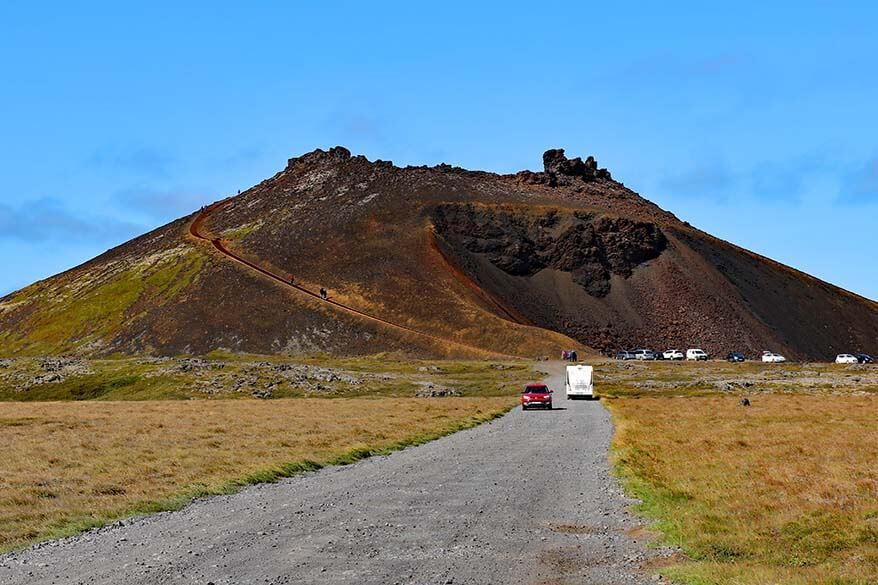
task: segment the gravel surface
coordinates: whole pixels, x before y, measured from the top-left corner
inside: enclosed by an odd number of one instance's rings
[[[639,569],[643,562],[664,552],[645,548],[627,533],[639,524],[624,512],[628,502],[609,473],[607,454],[612,428],[607,411],[598,402],[564,400],[560,366],[553,364],[550,385],[556,389],[555,410],[522,412],[520,408],[491,423],[404,451],[297,477],[274,484],[249,487],[236,494],[197,501],[181,511],[152,515],[0,557],[0,583],[33,585],[39,583],[214,584],[262,583],[377,584],[558,584],[571,583],[620,584],[653,583],[653,578]]]

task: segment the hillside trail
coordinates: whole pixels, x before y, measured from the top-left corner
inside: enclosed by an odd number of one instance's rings
[[[555,391],[555,409],[523,412],[519,407],[499,419],[416,447],[267,484],[248,487],[235,494],[199,500],[181,510],[137,518],[77,536],[0,556],[0,583],[6,585],[153,584],[184,585],[291,584],[340,585],[569,585],[580,583],[615,585],[647,585],[655,581],[644,571],[672,551],[644,546],[638,535],[642,525],[625,511],[630,504],[610,470],[608,451],[614,429],[608,412],[599,401],[572,401],[563,399],[563,363],[541,361],[536,367],[548,370],[547,382]]]
[[[329,298],[324,298],[321,294],[294,282],[239,255],[225,245],[220,238],[216,238],[203,230],[204,223],[212,213],[231,202],[233,198],[229,197],[214,203],[202,209],[190,225],[189,234],[199,240],[208,242],[225,257],[263,276],[271,279],[302,294],[318,300],[337,310],[369,320],[397,330],[416,335],[440,344],[451,345],[488,358],[521,359],[521,356],[492,351],[451,339],[445,338],[394,322],[390,320]]]

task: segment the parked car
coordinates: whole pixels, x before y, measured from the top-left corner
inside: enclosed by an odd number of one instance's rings
[[[663,352],[663,358],[667,360],[684,360],[685,356],[682,351],[675,349],[670,349]]]
[[[552,390],[544,384],[528,384],[522,392],[521,399],[522,409],[525,410],[538,407],[552,409]]]
[[[726,360],[730,362],[742,362],[746,361],[744,354],[740,352],[731,352],[726,356]]]
[[[631,360],[636,359],[634,352],[628,351],[619,351],[616,355],[616,360]]]
[[[590,399],[595,397],[593,379],[593,367],[581,364],[575,365],[567,365],[566,370],[565,389],[567,399],[582,398]]]
[[[776,353],[768,351],[764,351],[762,355],[762,362],[769,363],[781,363],[787,361],[783,355]]]
[[[855,364],[860,363],[858,359],[855,355],[849,354],[838,354],[835,359],[835,364]]]
[[[855,355],[859,363],[870,364],[875,363],[876,358],[868,354],[861,353]]]
[[[687,349],[686,356],[686,360],[705,361],[710,358],[707,353],[701,349],[691,348]]]
[[[647,360],[652,361],[658,359],[656,352],[650,349],[638,349],[634,351],[635,359],[640,360]]]

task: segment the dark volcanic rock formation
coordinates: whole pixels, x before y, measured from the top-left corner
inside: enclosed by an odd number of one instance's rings
[[[339,163],[347,161],[352,157],[351,152],[346,148],[339,146],[329,148],[329,152],[318,149],[299,157],[294,157],[288,160],[287,170],[302,165],[317,165]],[[364,161],[367,160],[361,154],[358,158]]]
[[[658,226],[625,218],[599,217],[592,213],[566,211],[555,208],[535,216],[526,209],[492,208],[471,205],[443,205],[438,207],[434,216],[437,232],[448,240],[457,243],[470,252],[484,255],[491,263],[510,275],[531,276],[544,269],[551,268],[571,274],[574,281],[592,295],[600,297],[610,292],[610,275],[630,276],[634,268],[646,261],[656,258],[668,243]]]
[[[525,183],[547,185],[552,187],[561,186],[574,186],[579,182],[612,181],[611,173],[605,168],[598,168],[595,158],[591,155],[584,161],[579,157],[568,159],[565,155],[564,149],[549,149],[543,155],[544,172],[536,173],[529,171],[522,171],[516,175],[518,180]]]

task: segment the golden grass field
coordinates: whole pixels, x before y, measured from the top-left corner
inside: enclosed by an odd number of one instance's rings
[[[177,508],[199,495],[229,492],[244,484],[266,481],[415,444],[493,417],[513,406],[520,383],[537,375],[526,362],[497,363],[465,361],[415,362],[382,357],[343,360],[320,356],[300,360],[218,354],[200,371],[181,371],[182,362],[129,359],[90,360],[86,372],[66,372],[62,381],[26,386],[35,377],[46,373],[39,360],[19,359],[0,370],[0,435],[5,455],[0,461],[0,551],[75,532],[134,514]],[[878,583],[878,368],[822,364],[626,363],[596,362],[596,387],[613,414],[617,429],[611,457],[627,489],[643,501],[637,511],[653,521],[659,540],[680,547],[684,554],[677,564],[659,569],[674,581],[694,585],[861,585]],[[426,382],[460,389],[465,397],[413,398]],[[318,368],[296,383],[275,366],[294,362]],[[358,378],[359,384],[319,381],[322,367]],[[272,400],[254,400],[250,394],[270,384],[275,388]],[[751,407],[738,406],[742,396],[750,398]]]
[[[629,490],[643,501],[638,511],[653,519],[665,542],[680,546],[690,561],[665,569],[664,574],[679,582],[702,585],[711,584],[759,585],[784,584],[866,585],[878,583],[878,394],[868,392],[804,394],[770,392],[768,384],[746,394],[753,405],[741,407],[738,394],[649,396],[645,391],[639,396],[607,400],[617,426],[613,455],[617,470]],[[787,379],[796,366],[772,370]],[[837,372],[847,372],[827,366],[821,374]]]
[[[510,395],[454,398],[301,398],[266,400],[210,400],[18,402],[0,403],[0,441],[4,455],[0,461],[0,549],[9,549],[37,540],[69,534],[132,514],[179,507],[197,496],[230,491],[243,484],[276,479],[329,464],[352,462],[362,457],[418,443],[492,418],[507,410],[515,401]]]

